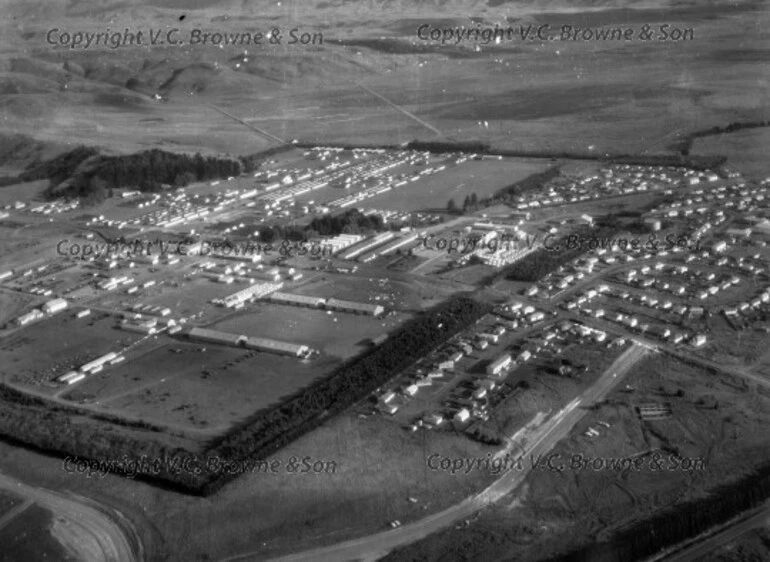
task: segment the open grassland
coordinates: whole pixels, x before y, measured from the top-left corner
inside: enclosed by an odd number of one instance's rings
[[[340,7],[303,8],[301,20],[290,2],[272,7],[274,24],[286,29],[296,26],[324,33],[324,44],[303,46],[264,46],[248,49],[232,45],[221,49],[206,45],[160,46],[92,50],[56,48],[46,43],[45,31],[51,27],[43,16],[23,34],[10,26],[3,46],[9,61],[2,73],[6,93],[1,108],[7,128],[48,142],[95,144],[119,152],[155,147],[181,151],[237,154],[255,152],[274,143],[214,109],[211,103],[281,138],[325,142],[401,142],[434,134],[356,85],[359,81],[414,113],[450,137],[483,139],[504,147],[523,150],[568,150],[588,153],[662,151],[681,133],[766,113],[767,88],[754,80],[762,71],[768,44],[762,40],[737,49],[747,32],[747,21],[758,30],[768,21],[768,11],[750,1],[734,6],[625,10],[581,10],[578,5],[565,12],[554,4],[552,13],[534,14],[536,8],[517,5],[484,6],[483,24],[493,26],[507,16],[530,14],[526,20],[511,20],[517,35],[513,40],[474,49],[475,43],[453,46],[419,41],[415,31],[420,24],[467,26],[470,6],[442,5],[441,14],[407,5],[396,13],[363,3],[337,20]],[[523,41],[518,24],[548,24],[557,37],[562,24],[580,27],[670,25],[694,31],[691,41]],[[224,25],[214,5],[194,9],[181,25],[175,12],[150,7],[139,10],[130,2],[109,19],[114,28],[125,21],[132,28],[173,25],[187,38],[192,28]],[[232,31],[261,28],[253,12],[225,24]],[[66,11],[55,16],[74,27],[94,24],[80,13]],[[157,92],[169,101],[152,99]],[[371,41],[377,32],[384,40]]]
[[[722,154],[728,156],[729,164],[742,172],[747,177],[758,181],[770,177],[770,164],[767,157],[768,147],[770,143],[770,128],[759,128],[740,131],[722,135],[696,139],[692,150],[692,154]]]
[[[349,359],[368,347],[368,340],[389,332],[409,318],[408,314],[399,314],[383,318],[319,310],[275,304],[259,303],[254,309],[246,313],[233,315],[211,327],[227,332],[257,337],[264,337],[305,345],[321,351],[327,355],[344,360]]]
[[[71,311],[65,310],[50,318],[44,319],[21,329],[3,340],[0,350],[4,381],[27,384],[61,375],[111,351],[116,352],[140,339],[139,335],[115,329],[115,318],[108,315],[95,316],[84,320],[75,319]]]
[[[475,193],[479,199],[491,196],[499,190],[535,173],[545,170],[551,163],[547,160],[539,160],[506,158],[500,161],[491,159],[480,161],[467,161],[458,165],[447,165],[446,170],[424,177],[417,181],[385,193],[365,202],[365,206],[400,211],[442,211],[446,209],[447,203],[452,198],[460,208],[467,196]]]
[[[103,376],[91,377],[66,396],[74,400],[87,399],[98,404],[99,410],[119,415],[124,414],[159,424],[211,430],[223,434],[233,425],[243,421],[259,410],[275,403],[333,369],[337,362],[322,359],[312,362],[301,362],[296,359],[203,343],[193,344],[173,342],[114,368]]]

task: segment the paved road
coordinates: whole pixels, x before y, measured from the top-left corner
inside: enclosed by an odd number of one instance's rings
[[[138,562],[144,559],[140,540],[134,531],[118,525],[107,513],[97,507],[91,501],[27,485],[0,472],[0,489],[6,489],[14,494],[19,495],[43,508],[51,511],[54,517],[54,526],[57,536],[64,538],[69,548],[77,551],[79,559],[97,562]],[[116,512],[116,516],[127,523],[125,517]],[[132,537],[126,535],[127,529],[131,531]]]
[[[274,562],[332,562],[377,560],[393,549],[422,539],[433,533],[471,516],[484,507],[493,503],[508,494],[520,485],[532,469],[532,462],[521,463],[522,469],[509,471],[482,492],[449,508],[408,525],[330,546],[280,557]],[[536,458],[546,453],[565,437],[587,412],[578,405],[589,405],[602,399],[649,350],[646,346],[634,344],[619,357],[599,378],[594,385],[547,421],[537,430],[532,443],[528,443],[523,455]],[[264,556],[259,550],[224,559],[220,562],[255,560]]]
[[[770,503],[767,503],[765,508],[755,514],[737,521],[731,525],[708,537],[689,546],[684,549],[664,558],[656,558],[653,560],[661,560],[665,562],[695,562],[704,556],[710,554],[718,548],[725,545],[746,533],[756,528],[764,526],[770,526]]]
[[[641,344],[657,349],[681,360],[688,361],[706,368],[714,369],[720,372],[750,381],[756,384],[770,388],[770,378],[751,372],[749,367],[733,366],[721,364],[705,358],[689,350],[683,346],[676,346],[668,343],[658,344],[651,340],[639,335],[632,335],[622,326],[604,319],[597,319],[591,316],[580,315],[576,313],[561,311],[562,318],[576,320],[588,325],[622,337],[634,339]]]
[[[0,518],[0,532],[17,517],[34,505],[34,502],[29,499],[27,499],[12,508],[1,517]]]

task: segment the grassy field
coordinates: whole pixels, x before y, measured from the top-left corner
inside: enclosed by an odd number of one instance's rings
[[[0,356],[3,367],[3,377],[5,381],[31,383],[36,380],[53,378],[111,351],[116,351],[141,339],[138,334],[120,331],[115,328],[116,318],[109,315],[95,315],[84,320],[75,319],[71,313],[64,311],[50,318],[45,318],[14,333],[11,337],[4,339],[0,348]],[[30,349],[34,349],[35,353],[30,353]]]
[[[320,278],[316,278],[293,291],[299,294],[327,298],[334,298],[373,304],[380,304],[387,310],[408,310],[420,307],[424,296],[436,296],[434,289],[410,280],[395,278],[369,278],[360,274],[352,275],[324,273]]]
[[[4,326],[6,323],[10,322],[18,316],[27,312],[43,300],[38,296],[28,295],[4,289],[0,289],[0,326]]]
[[[368,339],[390,332],[410,317],[406,313],[382,318],[324,311],[305,308],[260,302],[254,309],[244,313],[239,313],[215,324],[213,328],[224,331],[258,337],[263,337],[303,344],[322,351],[327,355],[344,360],[356,355],[368,347]]]
[[[121,413],[158,423],[193,428],[203,428],[223,432],[236,423],[244,420],[257,411],[308,384],[317,377],[331,370],[337,363],[324,358],[306,364],[292,358],[209,344],[191,344],[174,342],[152,350],[142,356],[110,369],[105,375],[90,377],[66,396],[74,400],[86,398],[98,404],[100,410]]]
[[[446,170],[423,177],[419,180],[366,201],[364,205],[381,209],[389,209],[399,211],[444,211],[449,200],[453,199],[457,205],[461,207],[466,196],[474,193],[481,199],[492,195],[499,190],[528,176],[548,168],[551,163],[547,160],[541,160],[505,158],[501,161],[488,159],[481,161],[467,161],[458,165],[448,164]]]

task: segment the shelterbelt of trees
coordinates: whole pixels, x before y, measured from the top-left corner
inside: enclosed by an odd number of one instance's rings
[[[33,164],[18,177],[20,181],[48,179],[49,185],[44,194],[47,199],[78,198],[86,204],[94,204],[103,201],[115,188],[126,188],[149,192],[160,192],[164,186],[181,187],[193,182],[237,176],[244,170],[253,166],[254,158],[249,159],[249,167],[237,159],[173,153],[155,149],[128,155],[110,156],[103,155],[93,147],[80,146],[43,163]]]
[[[693,132],[687,135],[672,146],[684,155],[689,155],[694,142],[698,138],[702,138],[732,133],[748,129],[767,127],[770,126],[770,121],[766,120],[757,120],[759,121],[741,122],[733,122],[723,127],[717,126]]]
[[[409,321],[379,346],[345,363],[331,373],[275,404],[254,414],[251,419],[221,438],[212,442],[202,451],[191,451],[162,442],[163,428],[153,424],[123,420],[119,416],[95,413],[33,397],[10,387],[0,385],[0,435],[58,455],[79,458],[96,472],[126,473],[125,462],[109,463],[111,459],[149,459],[148,470],[135,472],[131,476],[191,494],[208,495],[242,474],[244,470],[206,470],[209,459],[216,458],[219,465],[258,468],[270,455],[372,393],[417,360],[475,322],[491,310],[491,306],[468,297],[460,296],[451,299]],[[115,426],[124,426],[127,431],[115,431]]]
[[[559,160],[583,160],[603,162],[610,164],[622,164],[652,166],[667,166],[686,167],[698,170],[716,169],[725,164],[728,158],[721,155],[689,155],[687,151],[677,150],[677,154],[644,154],[581,152],[573,152],[562,150],[532,150],[497,148],[483,141],[420,141],[416,140],[405,144],[377,144],[363,145],[351,143],[323,143],[324,146],[346,149],[360,148],[394,150],[413,150],[426,151],[437,154],[459,153],[495,156]],[[294,146],[298,148],[308,149],[318,146],[318,142],[298,141]]]

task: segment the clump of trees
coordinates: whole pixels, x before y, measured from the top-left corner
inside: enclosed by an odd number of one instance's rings
[[[179,154],[153,149],[130,155],[110,156],[100,156],[97,150],[89,147],[79,147],[45,163],[36,165],[23,173],[21,177],[24,181],[49,178],[49,186],[44,194],[47,199],[68,198],[79,198],[85,203],[98,203],[108,196],[111,190],[118,188],[129,188],[147,192],[156,192],[162,190],[164,186],[181,187],[193,182],[235,176],[241,174],[242,164],[237,160],[208,156]]]
[[[258,169],[265,160],[272,157],[295,148],[290,143],[269,148],[263,151],[240,157],[240,160],[242,167],[244,173],[250,173]]]
[[[259,229],[260,242],[269,243],[286,240],[296,242],[308,241],[321,235],[328,236],[335,236],[339,234],[355,234],[376,231],[381,231],[385,229],[384,222],[380,215],[365,215],[357,209],[351,209],[337,216],[329,214],[314,218],[306,227],[276,225],[272,226],[264,226]]]
[[[326,235],[335,236],[343,233],[352,234],[369,231],[378,231],[383,230],[384,223],[382,217],[378,215],[366,215],[357,209],[352,209],[338,215],[334,215],[328,214],[321,217],[314,218],[306,229],[321,235],[328,236]]]
[[[553,166],[541,172],[533,174],[515,183],[500,189],[493,198],[497,202],[513,202],[516,198],[524,193],[540,189],[550,181],[560,176],[560,168],[557,166]]]
[[[552,247],[558,246],[559,250],[541,248],[525,256],[521,259],[503,270],[503,276],[513,281],[536,282],[551,272],[572,261],[588,251],[588,246],[569,248],[567,244],[569,234],[556,241],[550,242]],[[584,226],[569,235],[578,235],[582,239],[609,239],[622,232],[630,232],[637,235],[642,235],[650,232],[650,226],[639,220],[624,224],[616,215],[608,215],[596,218],[594,227]]]

